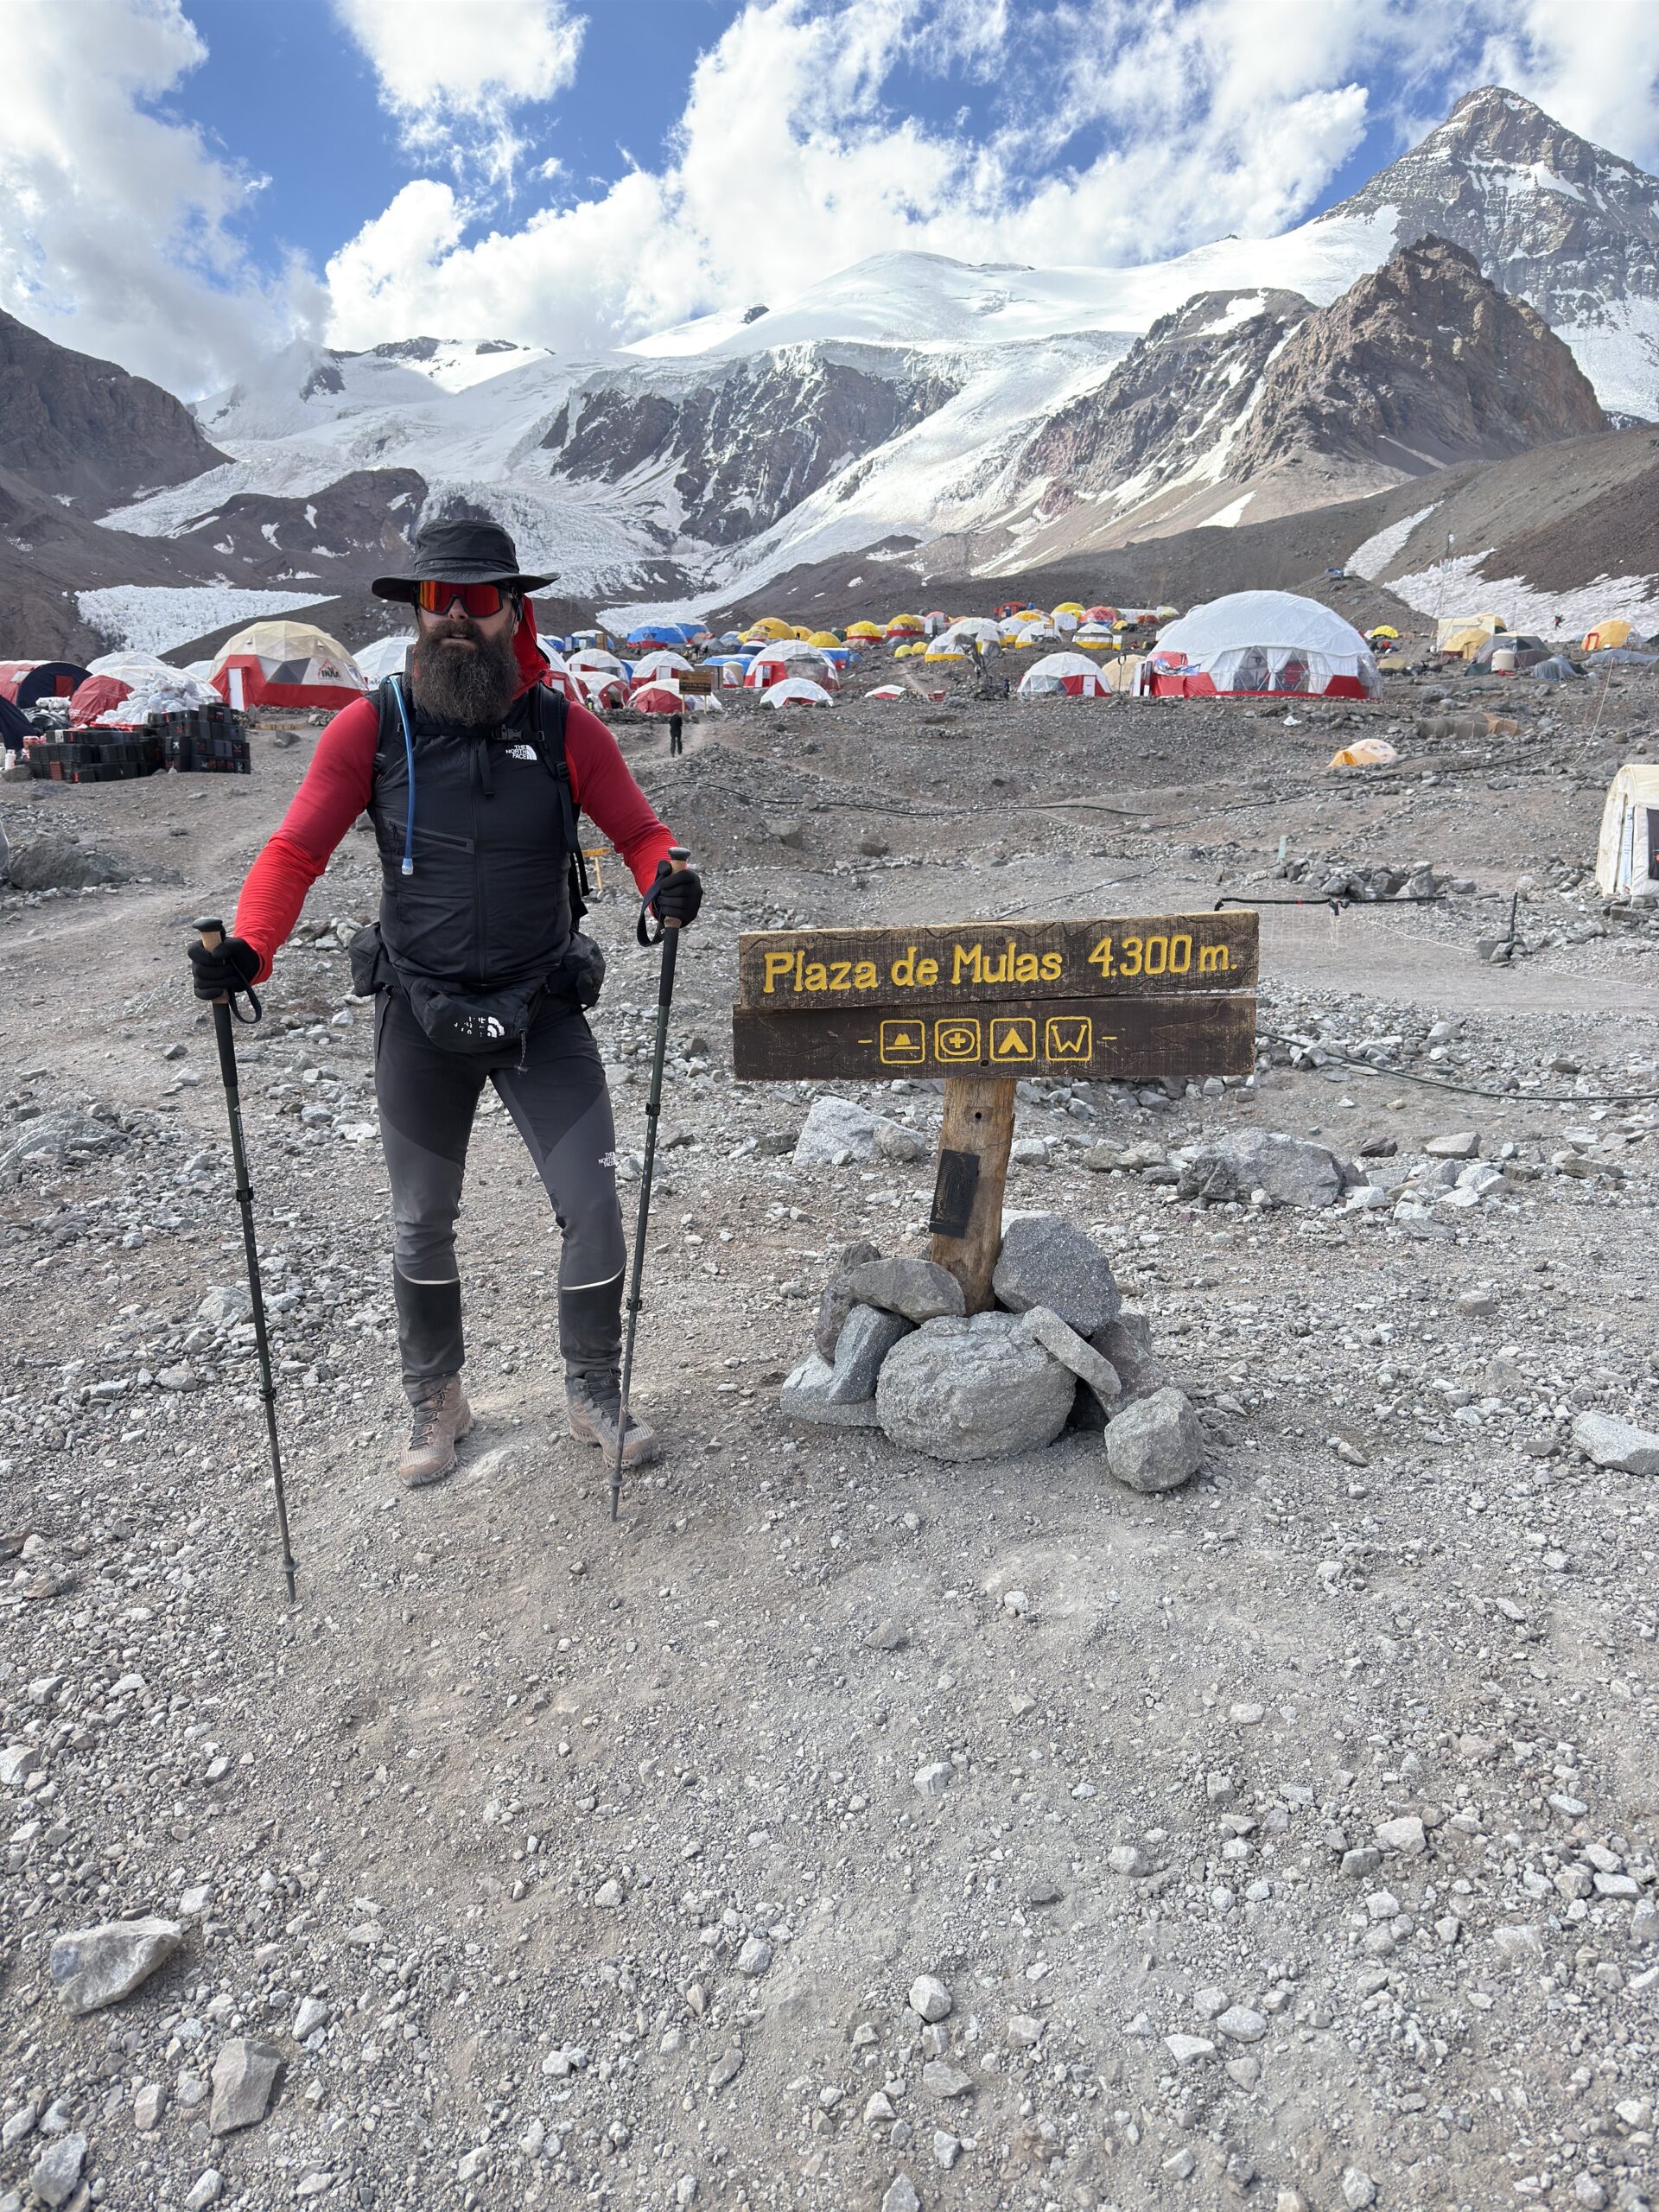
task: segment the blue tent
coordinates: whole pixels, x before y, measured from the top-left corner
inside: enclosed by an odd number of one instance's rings
[[[1527,672],[1531,677],[1550,682],[1580,679],[1582,673],[1562,656],[1556,655],[1535,663]]]

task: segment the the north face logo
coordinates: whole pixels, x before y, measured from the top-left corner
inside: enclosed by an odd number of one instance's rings
[[[538,756],[533,746],[523,743],[518,743],[507,747],[508,757],[526,761],[534,762]]]

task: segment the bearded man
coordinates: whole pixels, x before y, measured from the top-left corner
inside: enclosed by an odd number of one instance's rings
[[[404,1386],[414,1412],[399,1476],[411,1488],[446,1478],[473,1418],[461,1384],[465,1348],[454,1232],[471,1127],[486,1079],[492,1082],[528,1147],[563,1233],[559,1272],[559,1330],[572,1434],[613,1455],[619,1424],[624,1236],[613,1175],[613,1118],[602,1065],[586,1019],[604,972],[599,948],[580,933],[580,809],[622,854],[654,918],[669,928],[690,925],[702,903],[699,878],[669,858],[675,842],[629,772],[612,734],[594,715],[549,687],[529,594],[551,580],[520,573],[512,537],[493,522],[435,522],[416,535],[409,575],[377,578],[373,593],[416,608],[407,670],[330,721],[294,801],[244,882],[232,934],[213,950],[190,946],[198,997],[241,993],[266,980],[311,888],[353,821],[366,811],[377,840],[383,880],[380,917],[351,947],[354,986],[375,995],[375,1072],[380,1134],[392,1192],[393,1281]],[[630,1414],[622,1459],[637,1465],[655,1454],[653,1433]]]

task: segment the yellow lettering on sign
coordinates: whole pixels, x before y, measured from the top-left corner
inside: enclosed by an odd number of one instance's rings
[[[1050,1016],[1046,1022],[1046,1053],[1051,1060],[1087,1061],[1091,1058],[1093,1044],[1092,1019],[1087,1016]]]
[[[1040,980],[1046,982],[1056,982],[1061,979],[1063,966],[1063,955],[1058,951],[1051,951],[1041,955],[1040,969]]]
[[[917,963],[916,976],[919,987],[929,988],[938,983],[939,974],[938,961],[931,957],[926,957]]]
[[[768,995],[772,994],[779,980],[791,973],[795,964],[796,957],[792,952],[767,952],[765,957],[765,976],[764,990]]]
[[[1040,979],[1040,964],[1039,955],[1028,953],[1019,953],[1016,958],[1014,981],[1023,983],[1034,982]]]
[[[1225,944],[1201,947],[1198,955],[1199,973],[1205,974],[1228,970],[1230,965],[1229,948]]]
[[[950,981],[953,986],[969,981],[976,983],[984,980],[982,972],[983,958],[982,948],[977,944],[969,947],[958,944],[952,947],[952,970]]]
[[[866,959],[856,962],[854,976],[854,987],[860,991],[874,990],[879,988],[879,976],[874,962]]]
[[[913,987],[915,981],[915,946],[907,946],[905,953],[893,961],[890,972],[891,982],[898,988],[907,988]]]
[[[1110,936],[1103,938],[1088,956],[1089,963],[1096,966],[1103,976],[1110,976],[1114,971],[1114,940]]]
[[[825,963],[814,962],[805,964],[804,988],[808,992],[822,993],[829,989],[828,973]]]

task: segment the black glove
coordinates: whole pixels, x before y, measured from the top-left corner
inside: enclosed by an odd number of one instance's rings
[[[210,950],[198,938],[187,948],[194,972],[194,995],[207,1001],[251,990],[261,963],[258,953],[244,940],[233,937],[223,938],[216,948]]]
[[[655,880],[644,901],[646,911],[655,915],[661,923],[687,926],[696,918],[702,899],[702,887],[698,874],[689,867],[675,870],[666,859],[659,861]]]

